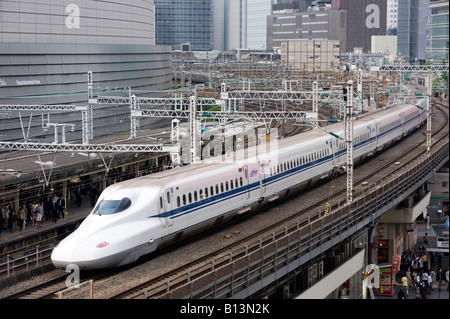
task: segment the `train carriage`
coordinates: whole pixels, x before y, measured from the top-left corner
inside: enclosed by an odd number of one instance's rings
[[[133,262],[141,256],[224,222],[237,215],[252,212],[269,203],[301,190],[331,176],[335,169],[345,172],[346,158],[346,142],[333,137],[322,130],[317,129],[276,141],[276,147],[269,152],[261,153],[261,148],[255,147],[219,157],[218,163],[211,159],[180,168],[137,178],[112,185],[103,191],[94,209],[77,230],[62,241],[52,252],[52,261],[56,268],[64,268],[70,264],[76,264],[82,269],[95,269],[119,266]],[[385,110],[375,111],[359,118],[354,121],[354,163],[373,155],[419,127],[424,122],[426,117],[423,111],[412,105],[398,105]],[[343,137],[344,133],[343,124],[328,125],[327,130]],[[226,156],[233,156],[233,160],[227,160]]]

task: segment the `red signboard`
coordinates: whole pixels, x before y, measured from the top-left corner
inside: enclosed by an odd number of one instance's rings
[[[392,262],[392,274],[396,274],[397,273],[399,269],[401,256],[399,255],[397,255],[393,257]]]

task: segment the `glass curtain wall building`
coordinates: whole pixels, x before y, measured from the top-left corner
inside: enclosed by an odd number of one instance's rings
[[[429,0],[399,0],[398,5],[398,18],[397,41],[397,45],[398,55],[406,58],[413,63],[423,63],[426,59],[426,21],[430,13],[429,4]]]
[[[214,50],[229,50],[247,48],[247,4],[248,0],[212,0],[213,12],[213,39],[214,44],[213,46]]]
[[[247,0],[247,14],[248,18],[247,25],[247,47],[250,49],[259,50],[263,50],[267,49],[267,41],[266,37],[267,31],[267,16],[272,15],[272,8],[273,0]]]
[[[447,64],[449,60],[449,4],[448,0],[431,0],[430,3],[431,15],[427,19],[426,40],[427,38],[426,57],[427,61],[433,60],[433,63],[441,63],[445,59]]]
[[[192,51],[207,51],[212,50],[213,42],[212,33],[212,9],[211,0],[155,0],[156,36],[156,45],[168,45],[174,50],[181,50],[181,45],[189,43]]]

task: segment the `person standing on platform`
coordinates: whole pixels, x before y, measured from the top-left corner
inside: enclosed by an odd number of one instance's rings
[[[425,283],[425,281],[421,281],[420,286],[420,291],[421,299],[426,299],[427,289]]]
[[[433,281],[431,273],[430,274],[429,273],[427,277],[428,287],[428,294],[431,295],[433,288]]]
[[[404,291],[403,290],[403,286],[400,286],[400,291],[398,293],[398,299],[406,299],[406,296]]]
[[[14,209],[13,209],[11,214],[10,221],[10,232],[15,232],[15,230],[17,222],[17,215]]]
[[[3,222],[5,226],[5,230],[8,229],[9,225],[9,210],[6,204],[4,204],[2,208],[2,213],[1,211],[3,218]]]
[[[59,201],[60,214],[62,219],[64,218],[64,214],[66,209],[66,203],[64,198],[61,194]]]
[[[401,278],[402,284],[400,288],[403,288],[405,293],[406,293],[406,297],[410,296],[409,295],[409,288],[408,290],[409,286],[408,279],[406,276],[404,276]]]
[[[40,201],[38,206],[37,223],[38,228],[39,228],[43,225],[41,225],[44,218],[44,206],[42,201]]]
[[[52,222],[56,223],[58,218],[57,206],[57,202],[58,198],[57,199],[56,195],[52,201]]]
[[[79,185],[76,190],[76,205],[77,207],[81,207],[81,203],[82,199],[81,194],[81,188]]]
[[[50,196],[47,196],[45,201],[44,204],[44,216],[46,220],[47,221],[51,221],[53,217],[52,212],[52,206],[53,204],[51,199]]]
[[[406,273],[406,275],[408,282],[409,287],[412,287],[413,285],[413,283],[411,275],[411,269],[412,268],[408,267]]]
[[[25,219],[26,217],[25,206],[23,205],[22,204],[19,210],[19,214],[18,219],[19,217],[19,223],[18,225],[20,229],[24,230],[25,228],[26,221]]]

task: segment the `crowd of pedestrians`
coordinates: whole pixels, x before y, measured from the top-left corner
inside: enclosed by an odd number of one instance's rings
[[[66,201],[62,195],[56,195],[54,196],[47,196],[42,200],[25,203],[20,204],[17,211],[12,203],[4,203],[1,208],[0,215],[0,235],[3,230],[9,230],[11,233],[17,230],[24,230],[27,226],[34,226],[41,227],[44,221],[52,222],[56,223],[58,219],[63,218],[66,213]]]
[[[449,289],[448,285],[449,279],[449,271],[444,272],[441,268],[434,268],[440,266],[432,260],[429,262],[426,249],[428,242],[428,236],[425,234],[423,241],[417,248],[417,249],[408,254],[404,253],[401,258],[399,273],[401,280],[400,289],[398,293],[398,299],[405,299],[409,297],[411,293],[415,295],[415,299],[429,299],[429,297],[433,292],[435,287],[438,287],[439,291],[441,290],[441,284],[445,282],[447,283],[447,292]],[[429,263],[433,266],[429,269],[428,267]]]

